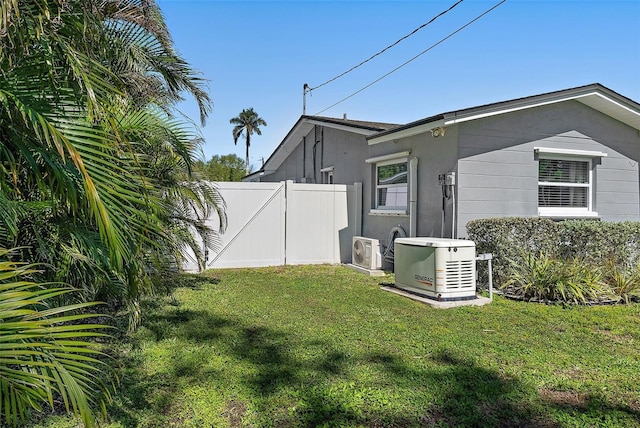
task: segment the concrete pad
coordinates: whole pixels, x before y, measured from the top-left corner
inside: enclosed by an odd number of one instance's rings
[[[474,299],[470,300],[450,301],[439,301],[427,298],[392,286],[387,285],[381,287],[382,290],[394,293],[432,306],[436,308],[444,309],[465,306],[482,306],[491,303],[492,300],[486,297],[478,296]]]
[[[368,269],[355,265],[351,264],[347,264],[346,266],[354,270],[368,275],[372,277],[381,277],[386,275],[386,273],[382,270],[374,270]]]

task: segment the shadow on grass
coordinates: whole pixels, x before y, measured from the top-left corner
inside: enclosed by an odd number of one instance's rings
[[[408,387],[420,385],[433,392],[435,397],[432,403],[419,418],[423,426],[440,426],[463,427],[469,426],[506,427],[528,427],[553,426],[553,424],[535,415],[534,411],[523,402],[522,392],[523,386],[516,380],[504,378],[495,372],[481,367],[449,350],[440,350],[430,357],[435,368],[431,370],[417,369],[410,366],[397,356],[384,354],[373,354],[368,357],[369,361],[382,367],[395,381]]]
[[[206,311],[195,311],[176,307],[170,310],[149,312],[142,325],[150,332],[146,339],[166,343],[163,358],[168,359],[168,367],[150,374],[140,370],[145,363],[137,353],[123,359],[125,368],[120,394],[110,410],[111,418],[125,427],[154,426],[185,426],[184,412],[175,407],[184,404],[183,386],[196,384],[208,388],[233,382],[242,397],[226,396],[227,407],[222,414],[232,426],[241,426],[248,410],[255,416],[254,426],[341,426],[394,427],[433,426],[448,427],[559,427],[557,414],[572,415],[577,421],[584,415],[590,422],[611,414],[620,420],[640,420],[640,412],[629,406],[613,406],[600,397],[583,397],[572,401],[553,393],[539,394],[519,382],[477,365],[471,360],[450,349],[435,350],[428,361],[418,365],[394,353],[375,352],[348,354],[351,350],[335,348],[335,344],[327,340],[306,341],[281,330],[235,319],[215,316]],[[232,367],[213,368],[208,364],[204,364],[215,351]],[[373,379],[364,380],[352,375],[354,368],[364,366]],[[386,394],[401,394],[400,400],[409,403],[414,399],[423,405],[398,405]],[[211,426],[197,421],[189,420],[190,426]],[[236,392],[226,390],[230,396]]]

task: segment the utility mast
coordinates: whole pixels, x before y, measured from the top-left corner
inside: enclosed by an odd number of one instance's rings
[[[306,96],[307,92],[310,92],[310,88],[306,82],[303,86],[303,115],[306,115]]]

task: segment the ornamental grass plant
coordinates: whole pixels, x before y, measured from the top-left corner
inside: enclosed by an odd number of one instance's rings
[[[597,302],[610,299],[612,291],[603,278],[602,270],[597,266],[591,265],[579,259],[563,260],[545,255],[541,251],[538,255],[522,251],[519,259],[510,260],[510,277],[501,287],[509,296],[542,302],[566,302],[583,304]]]

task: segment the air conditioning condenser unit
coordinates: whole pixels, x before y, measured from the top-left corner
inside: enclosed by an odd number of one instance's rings
[[[379,241],[376,239],[367,238],[358,236],[353,236],[352,255],[352,264],[359,267],[370,270],[376,270],[381,268],[382,263],[382,259]]]
[[[475,242],[467,240],[423,237],[416,238],[399,238],[394,241],[394,263],[395,283],[396,287],[434,300],[443,301],[470,300],[476,298]]]

